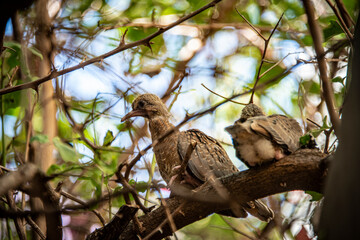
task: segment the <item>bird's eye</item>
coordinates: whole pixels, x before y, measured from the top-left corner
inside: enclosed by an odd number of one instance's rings
[[[145,104],[144,101],[139,101],[138,105],[140,108],[144,107]]]

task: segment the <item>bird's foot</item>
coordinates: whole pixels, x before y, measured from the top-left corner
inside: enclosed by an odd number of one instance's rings
[[[172,168],[173,175],[170,180],[168,185],[171,186],[175,183],[178,178],[180,181],[180,184],[187,184],[192,186],[193,187],[197,187],[201,185],[202,184],[201,182],[190,175],[186,169],[184,172],[180,172],[181,170],[181,165],[177,165]],[[179,178],[180,175],[180,179]]]
[[[283,151],[284,150],[276,149],[275,152],[275,158],[274,156],[275,160],[279,160],[285,157],[286,156]]]
[[[172,176],[168,184],[170,187],[172,186],[178,176],[178,174],[176,174]]]
[[[182,174],[183,180],[179,183],[184,184],[188,184],[194,187],[197,187],[201,185],[202,183],[198,180],[190,175],[186,169],[185,172]]]

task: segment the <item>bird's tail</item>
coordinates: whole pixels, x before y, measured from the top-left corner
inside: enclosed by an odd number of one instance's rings
[[[274,212],[265,204],[260,200],[253,200],[255,201],[248,202],[248,203],[243,205],[244,209],[252,215],[260,219],[260,220],[268,222],[274,218]]]

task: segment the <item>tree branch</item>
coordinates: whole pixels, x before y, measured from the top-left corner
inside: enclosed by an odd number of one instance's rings
[[[114,239],[122,233],[138,210],[140,208],[128,205],[123,205],[109,224],[102,228],[96,230],[92,233],[87,236],[86,240],[96,240],[101,239],[103,240]]]
[[[240,204],[256,199],[283,192],[295,190],[308,190],[322,192],[325,178],[327,174],[328,162],[326,158],[327,155],[315,150],[304,149],[300,150],[289,156],[275,163],[227,176],[220,179],[230,194],[232,199]],[[183,190],[181,186],[174,190],[178,196],[171,198],[165,200],[168,209],[172,214],[173,219],[177,229],[179,229],[194,222],[206,217],[210,214],[229,208],[228,202],[221,200],[214,189],[211,184],[205,184],[195,191]],[[155,233],[148,239],[161,239],[172,234],[172,230],[167,221],[165,207],[161,206],[153,211],[138,218],[144,230],[140,234],[143,238],[151,233],[161,225],[164,225]],[[135,231],[133,222],[131,222],[120,236],[120,239],[138,239],[139,233]]]
[[[26,183],[30,183],[26,187],[30,196],[33,197],[39,197],[46,208],[45,214],[46,218],[47,238],[52,239],[62,239],[62,223],[60,209],[58,202],[59,202],[59,197],[47,181],[45,176],[33,163],[27,163],[21,166],[20,166],[18,171],[10,172],[0,178],[0,196],[1,196],[11,190],[17,189],[22,186],[25,186]],[[12,211],[13,215],[10,215],[9,212],[5,213],[4,209],[0,209],[0,214],[1,218],[3,213],[7,217],[20,217],[22,212],[15,209]]]
[[[39,85],[52,79],[73,71],[77,70],[84,67],[97,62],[100,62],[106,58],[128,49],[138,46],[142,45],[147,46],[151,48],[150,41],[151,40],[183,22],[193,17],[209,8],[213,7],[222,0],[213,0],[213,1],[199,9],[179,19],[173,23],[163,28],[159,28],[159,30],[143,39],[127,44],[121,44],[116,48],[106,53],[83,62],[77,65],[59,71],[55,70],[47,76],[34,81],[6,88],[0,90],[0,96],[9,93],[25,89],[31,88],[36,89]]]
[[[323,96],[325,100],[330,117],[331,122],[334,128],[336,135],[339,135],[340,119],[335,104],[334,94],[331,81],[330,80],[327,73],[327,67],[325,59],[325,53],[322,45],[323,39],[322,31],[318,23],[315,18],[314,9],[310,0],[303,0],[304,6],[305,11],[308,19],[308,23],[311,35],[313,39],[315,51],[317,56],[319,70],[320,72],[320,79],[322,83],[323,87]]]
[[[27,163],[19,167],[18,171],[10,172],[0,177],[0,196],[4,195],[6,193],[11,190],[16,189],[17,189],[23,184],[27,183],[27,182],[32,180],[37,173],[38,172],[38,168],[34,164],[30,163]]]

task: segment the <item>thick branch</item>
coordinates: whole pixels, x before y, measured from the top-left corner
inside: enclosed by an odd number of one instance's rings
[[[221,179],[222,183],[227,189],[231,195],[232,199],[239,203],[244,203],[254,199],[262,198],[274,194],[294,190],[309,190],[322,192],[324,181],[327,171],[327,166],[326,155],[316,150],[300,150],[276,163],[261,167],[257,169],[253,169],[237,173],[233,175],[227,176]],[[211,184],[206,184],[195,192],[191,191],[175,191],[183,197],[174,197],[166,200],[166,204],[172,215],[177,229],[181,228],[205,217],[212,213],[229,208],[228,203],[219,199],[216,195],[216,191],[212,188]],[[161,239],[172,234],[171,228],[167,223],[163,224],[167,219],[164,205],[155,210],[138,218],[144,230],[140,235],[144,238],[156,229],[162,224],[161,230],[157,231],[150,239]],[[120,236],[120,239],[138,239],[135,229],[132,221]]]
[[[101,239],[103,240],[114,239],[122,233],[138,210],[140,208],[128,205],[123,205],[109,224],[102,228],[96,230],[92,233],[87,236],[86,240],[96,240]]]
[[[46,235],[47,239],[62,239],[62,220],[60,211],[59,200],[59,196],[50,185],[45,178],[45,176],[40,170],[34,178],[31,183],[30,190],[31,197],[39,197],[41,200],[45,209],[48,210],[45,212],[46,224]]]
[[[322,45],[323,39],[322,31],[318,23],[315,18],[315,14],[314,9],[310,0],[303,0],[304,6],[305,11],[308,19],[308,23],[311,35],[313,39],[315,51],[317,56],[319,70],[320,74],[320,78],[323,86],[323,94],[327,107],[330,117],[331,122],[334,128],[336,135],[339,135],[340,119],[335,104],[334,94],[331,81],[330,80],[327,73],[327,68],[324,49]]]
[[[10,172],[0,177],[0,196],[4,195],[6,193],[10,190],[17,189],[22,185],[32,180],[37,173],[39,169],[35,165],[31,163],[27,163],[19,167],[18,171]]]
[[[47,236],[50,239],[62,239],[62,227],[60,210],[58,202],[59,202],[59,198],[45,178],[45,176],[35,165],[31,163],[27,163],[19,167],[18,171],[8,173],[0,178],[0,196],[1,196],[10,190],[18,189],[21,186],[25,186],[26,183],[30,183],[26,187],[30,196],[35,197],[39,197],[46,208],[45,214],[46,218]],[[9,215],[8,213],[4,214],[5,213],[4,209],[0,209],[0,213],[1,217],[12,217],[16,218],[21,216],[20,212],[12,211],[13,215]],[[24,215],[27,216],[26,212]]]

